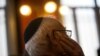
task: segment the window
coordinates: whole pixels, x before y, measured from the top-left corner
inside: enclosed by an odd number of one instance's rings
[[[99,44],[98,39],[97,31],[96,28],[97,30],[96,26],[96,22],[94,13],[93,9],[77,9],[76,12],[77,17],[77,21],[79,34],[80,39],[79,37],[80,42],[80,46],[81,45],[83,49],[85,54],[87,55],[85,56],[97,56],[98,42]],[[91,53],[92,53],[92,54],[91,55]]]
[[[100,0],[96,0],[98,6],[100,7]]]
[[[5,15],[5,8],[4,8],[6,4],[4,3],[7,1],[3,0],[0,0],[0,56],[8,56],[7,49],[7,41],[6,28]]]
[[[63,5],[70,8],[71,12],[71,13],[64,15],[63,19],[64,19],[63,23],[64,21],[64,25],[69,31],[69,29],[72,30],[72,39],[77,40],[75,41],[79,41],[79,43],[81,46],[85,54],[85,56],[97,56],[97,49],[99,48],[99,44],[98,37],[97,28],[96,21],[95,12],[93,8],[95,7],[95,3],[94,0],[61,0],[61,5]],[[100,4],[100,0],[96,0],[98,1],[98,6]]]
[[[61,4],[64,5],[72,7],[94,7],[94,0],[61,0]]]

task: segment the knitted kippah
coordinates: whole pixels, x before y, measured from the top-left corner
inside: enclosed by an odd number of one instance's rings
[[[43,17],[38,17],[40,18],[36,18],[36,19],[31,21],[27,27],[24,33],[24,39],[25,43],[27,43],[29,39],[33,36],[38,29],[42,21]]]

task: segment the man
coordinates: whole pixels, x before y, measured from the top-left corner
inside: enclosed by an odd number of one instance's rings
[[[50,17],[40,17],[30,22],[30,23],[27,27],[25,31],[25,37],[24,35],[25,39],[25,53],[23,53],[27,56],[84,56],[84,54],[81,48],[75,41],[68,37],[68,36],[64,30],[65,30],[65,29],[61,23],[55,19],[54,19]],[[62,30],[64,31],[61,31]]]

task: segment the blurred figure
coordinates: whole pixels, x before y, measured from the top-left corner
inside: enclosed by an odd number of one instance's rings
[[[31,22],[27,27],[25,31],[25,36],[24,34],[25,40],[25,51],[24,56],[84,56],[84,54],[81,48],[75,41],[68,37],[68,36],[65,31],[58,31],[61,30],[65,30],[65,29],[60,22],[57,21],[57,20],[50,17],[39,17],[32,21]]]

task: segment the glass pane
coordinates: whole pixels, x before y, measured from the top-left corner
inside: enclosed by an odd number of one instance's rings
[[[99,7],[100,7],[100,0],[96,0]]]
[[[4,7],[6,4],[6,0],[0,0],[0,7]]]
[[[8,56],[7,51],[7,43],[6,30],[5,17],[5,11],[4,10],[0,10],[0,56]]]
[[[67,13],[66,11],[67,14],[62,16],[63,21],[63,25],[66,27],[66,30],[71,30],[72,32],[72,34],[71,38],[75,40],[76,41],[77,41],[76,36],[75,27],[74,27],[73,14],[71,8]]]
[[[83,7],[81,6],[86,7],[94,7],[94,0],[61,0],[61,4],[64,5],[65,5],[73,7]]]
[[[82,47],[84,51],[85,55],[86,56],[97,56],[97,48],[99,47],[98,34],[97,33],[96,22],[94,14],[94,11],[91,9],[77,9],[76,12],[77,17],[77,21],[79,34],[80,39],[79,37],[80,41],[80,44]]]

